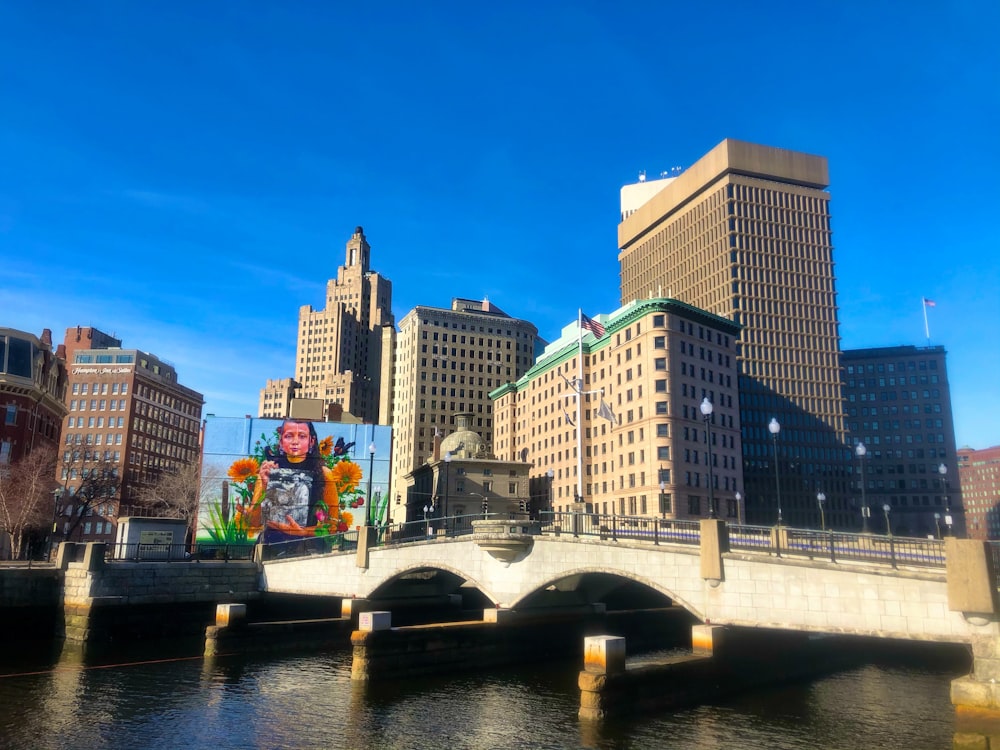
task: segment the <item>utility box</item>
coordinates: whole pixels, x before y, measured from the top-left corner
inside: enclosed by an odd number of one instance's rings
[[[186,540],[188,527],[185,519],[134,517],[123,517],[118,520],[116,540],[112,558],[123,560],[179,560],[187,557]]]

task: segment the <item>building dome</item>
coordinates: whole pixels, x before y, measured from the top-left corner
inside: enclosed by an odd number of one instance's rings
[[[442,458],[449,452],[453,458],[469,459],[474,458],[482,458],[486,456],[486,443],[479,434],[471,430],[473,414],[469,413],[455,415],[457,430],[443,439],[440,445],[440,454]]]

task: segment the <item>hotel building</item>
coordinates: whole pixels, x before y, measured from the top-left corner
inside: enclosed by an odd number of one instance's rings
[[[69,385],[66,396],[67,413],[62,428],[62,448],[58,467],[60,531],[63,539],[75,541],[113,541],[116,518],[126,515],[150,515],[149,510],[141,506],[141,489],[156,482],[161,474],[199,460],[202,395],[178,382],[177,372],[171,364],[141,350],[121,348],[121,340],[94,329],[80,326],[66,330],[65,346],[69,370]]]
[[[603,336],[587,330],[581,338],[577,321],[567,326],[522,378],[494,390],[494,451],[499,458],[532,462],[535,485],[549,491],[544,480],[551,474],[551,508],[558,512],[583,508],[596,513],[683,519],[705,518],[713,512],[708,500],[712,496],[718,516],[737,522],[745,520],[736,493],[742,485],[741,445],[736,346],[740,328],[730,321],[672,299],[655,298],[631,302],[610,315],[595,318],[604,326]],[[706,398],[713,406],[708,423],[699,408]]]
[[[622,219],[618,231],[622,304],[650,297],[669,297],[736,323],[742,331],[733,352],[738,371],[746,521],[774,525],[782,509],[784,523],[799,526],[819,525],[818,493],[826,494],[826,519],[836,526],[850,525],[850,459],[843,423],[839,341],[826,158],[731,140],[725,140],[679,175],[622,188]]]

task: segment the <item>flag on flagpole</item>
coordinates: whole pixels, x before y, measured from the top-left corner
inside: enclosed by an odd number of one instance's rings
[[[563,409],[564,413],[564,417],[566,421],[570,426],[574,426],[575,428],[575,423],[571,416],[568,413],[565,408]]]
[[[601,404],[596,414],[596,416],[604,418],[611,422],[613,426],[618,426],[618,420],[609,406],[603,398],[601,400]]]
[[[923,298],[924,305],[928,307],[935,307],[937,303],[933,300],[927,298]]]
[[[581,313],[581,320],[580,324],[582,329],[591,331],[598,339],[605,334],[605,327],[600,323]]]

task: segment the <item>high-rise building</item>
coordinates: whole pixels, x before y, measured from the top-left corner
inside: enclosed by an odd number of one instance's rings
[[[62,427],[62,445],[57,472],[60,513],[59,534],[74,541],[113,541],[115,520],[121,515],[149,515],[150,509],[142,507],[141,489],[156,482],[163,473],[199,461],[201,412],[204,400],[201,394],[179,383],[175,366],[141,350],[121,348],[121,340],[91,328],[77,326],[66,330],[65,348],[68,354],[69,384],[65,398],[68,412]]]
[[[64,350],[61,345],[53,352],[50,329],[43,330],[41,337],[11,328],[0,328],[0,465],[12,463],[21,459],[38,446],[57,447],[62,420],[66,413],[64,398],[67,386],[67,373]]]
[[[939,523],[957,534],[963,533],[965,525],[959,489],[953,422],[944,346],[897,346],[848,350],[842,353],[845,406],[849,440],[854,449],[853,503],[857,525],[872,531],[885,532],[885,505],[889,507],[889,521],[895,534],[917,536],[936,534]]]
[[[283,378],[281,379],[268,379],[265,386],[260,393],[258,416],[264,418],[284,419],[290,415],[291,404],[300,386],[293,378]]]
[[[974,539],[1000,540],[1000,446],[994,446],[989,448],[976,450],[966,447],[957,450],[959,483],[968,536]]]
[[[780,506],[785,524],[819,526],[818,493],[826,495],[826,519],[836,526],[849,524],[849,453],[845,441],[839,355],[839,339],[831,238],[827,160],[822,157],[726,139],[678,176],[622,189],[622,219],[618,229],[622,303],[650,297],[668,296],[739,324],[742,331],[737,346],[746,512],[748,522],[775,524]]]
[[[392,402],[393,447],[392,486],[397,494],[407,498],[409,485],[405,477],[432,458],[435,434],[443,438],[455,430],[455,414],[471,414],[462,427],[478,434],[490,451],[493,443],[493,416],[489,392],[505,383],[516,381],[532,366],[539,340],[537,328],[529,322],[513,318],[487,300],[482,301],[454,298],[450,309],[418,306],[401,319],[397,343]]]
[[[608,316],[596,317],[605,332],[596,336],[591,326],[581,339],[577,322],[565,327],[560,338],[549,345],[524,377],[495,389],[495,451],[500,458],[531,461],[535,485],[551,491],[551,509],[561,512],[579,509],[582,502],[592,512],[673,519],[706,518],[714,511],[735,523],[743,520],[738,493],[742,475],[736,352],[738,325],[674,300],[657,298],[635,301]],[[705,415],[701,407],[706,398],[712,409]],[[543,480],[551,475],[550,489]]]
[[[370,268],[370,246],[360,225],[346,244],[345,264],[338,268],[337,277],[327,282],[325,305],[319,311],[308,305],[301,307],[299,312],[295,380],[299,385],[296,398],[322,400],[328,413],[335,404],[366,423],[387,423],[390,412],[392,358],[395,340],[395,324],[391,308],[392,288],[390,281]],[[262,409],[272,381],[261,392]],[[270,411],[269,416],[288,416]]]

